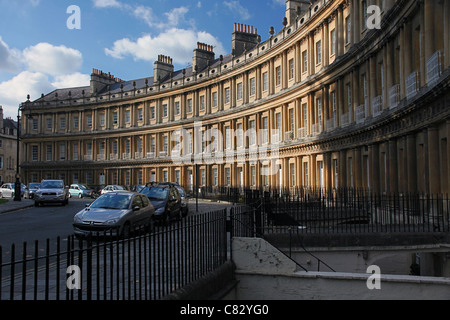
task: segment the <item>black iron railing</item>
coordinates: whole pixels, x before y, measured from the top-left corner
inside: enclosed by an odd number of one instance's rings
[[[0,300],[158,300],[197,280],[224,264],[228,260],[229,244],[227,237],[227,209],[219,211],[190,216],[166,227],[157,226],[152,233],[142,229],[134,231],[133,236],[126,239],[112,236],[113,232],[77,240],[74,236],[47,240],[43,243],[35,242],[32,246],[25,243],[19,248],[14,245],[5,250],[0,246]]]
[[[404,232],[448,232],[450,228],[450,202],[448,196],[440,195],[396,194],[385,194],[381,195],[373,194],[348,192],[344,193],[330,192],[329,193],[313,194],[282,195],[277,197],[261,197],[263,218],[261,227],[267,232],[282,232],[288,228],[295,227],[302,232],[313,233],[363,233]]]
[[[433,195],[427,194],[405,193],[377,194],[364,189],[343,188],[339,189],[270,187],[254,188],[212,187],[205,187],[200,189],[200,195],[205,198],[212,198],[229,201],[233,203],[243,203],[259,209],[262,213],[257,227],[265,230],[260,232],[285,232],[295,227],[303,232],[314,233],[398,232],[448,232],[450,228],[450,200],[447,194],[439,194]]]
[[[192,215],[166,226],[158,226],[152,231],[138,230],[129,238],[112,237],[115,232],[106,233],[85,239],[77,239],[71,236],[5,248],[0,247],[0,300],[155,300],[162,299],[215,270],[231,259],[231,237],[266,237],[270,234],[278,233],[297,236],[302,233],[353,234],[357,233],[412,232],[421,233],[450,232],[450,202],[448,196],[414,195],[410,194],[378,195],[350,190],[336,190],[304,189],[291,193],[275,188],[271,190],[241,190],[237,188],[223,188],[215,197],[244,205],[208,213]],[[323,262],[328,270],[334,270]]]

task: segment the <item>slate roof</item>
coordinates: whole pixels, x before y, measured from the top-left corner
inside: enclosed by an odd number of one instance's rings
[[[70,98],[76,100],[85,97],[89,97],[96,96],[91,94],[90,90],[90,86],[81,87],[57,89],[42,97],[33,102],[53,102],[57,100],[67,100]],[[140,79],[115,83],[105,86],[97,92],[97,95],[103,95],[107,93],[116,94],[120,93],[122,90],[125,92],[133,90],[134,88],[133,84],[136,84],[135,90],[141,90],[154,85],[154,77],[149,77]],[[185,69],[185,74],[183,75],[183,70],[174,71],[172,78],[173,81],[179,81],[183,79],[183,77],[186,79],[194,75],[192,66]],[[210,68],[218,68],[221,62],[219,58],[216,58],[211,64]],[[222,65],[229,63],[232,59],[232,55],[230,54],[223,57]],[[163,78],[161,84],[170,83],[171,79],[168,75],[164,80]],[[202,70],[197,71],[202,73],[207,67]]]

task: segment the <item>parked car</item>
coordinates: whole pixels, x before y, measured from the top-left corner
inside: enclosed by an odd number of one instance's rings
[[[34,195],[35,193],[39,188],[40,187],[40,183],[29,183],[28,186],[27,190],[25,192],[24,197],[30,199],[34,199]]]
[[[181,197],[178,190],[175,186],[169,185],[151,185],[141,190],[141,193],[147,196],[155,208],[155,212],[154,219],[167,225],[173,218],[177,219],[181,219]]]
[[[153,217],[155,209],[149,200],[145,195],[133,192],[125,191],[112,191],[101,196],[88,206],[74,216],[73,224],[75,235],[81,237],[91,234],[95,236],[109,235],[120,235],[126,237],[130,235],[133,230],[139,226],[148,226],[153,227]]]
[[[92,189],[88,189],[85,185],[81,184],[72,184],[69,189],[69,197],[76,197],[80,198],[87,197],[92,197],[93,191]]]
[[[100,194],[104,194],[109,192],[116,191],[125,190],[124,187],[123,187],[119,185],[109,185],[107,186],[100,191]]]
[[[4,198],[13,198],[15,195],[15,184],[13,183],[4,183],[1,187],[1,197]],[[21,197],[23,197],[25,193],[26,187],[23,185],[21,185]]]
[[[189,204],[189,200],[185,191],[182,187],[176,187],[180,195],[181,199],[181,208],[182,216],[185,217],[188,215],[189,211],[188,204]]]
[[[140,192],[144,187],[145,189],[145,185],[134,185],[131,187],[131,191],[136,192]]]
[[[35,192],[34,197],[36,207],[41,204],[50,203],[60,203],[63,205],[67,205],[69,202],[69,194],[68,187],[66,188],[63,180],[43,180],[40,185],[40,188]]]

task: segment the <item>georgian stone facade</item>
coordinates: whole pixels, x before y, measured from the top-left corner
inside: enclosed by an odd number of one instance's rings
[[[22,178],[27,182],[48,178],[64,178],[66,183],[113,184],[131,185],[155,181],[174,181],[191,188],[195,180],[202,186],[226,186],[259,188],[268,186],[333,188],[340,187],[363,188],[378,192],[410,192],[445,193],[449,192],[450,84],[450,1],[380,0],[376,1],[320,0],[308,5],[298,1],[288,1],[282,30],[262,43],[255,27],[235,24],[233,35],[233,54],[216,57],[211,46],[199,43],[193,54],[193,68],[175,71],[170,57],[160,56],[155,63],[154,77],[126,82],[94,69],[90,87],[57,90],[23,106],[23,149]],[[381,28],[369,28],[370,5],[377,5],[381,11]],[[183,161],[174,160],[179,150]],[[182,139],[177,135],[181,129],[184,133]]]

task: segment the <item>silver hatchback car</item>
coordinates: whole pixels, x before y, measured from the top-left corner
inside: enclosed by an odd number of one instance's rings
[[[75,236],[84,237],[90,235],[96,236],[109,235],[128,237],[134,229],[143,226],[153,229],[153,218],[155,211],[154,207],[146,196],[142,194],[126,191],[113,191],[100,196],[98,199],[74,216],[73,224]]]
[[[36,207],[41,204],[48,203],[59,203],[66,206],[69,202],[69,193],[68,188],[65,187],[63,180],[43,180],[40,185],[39,189],[35,193],[34,198]]]

